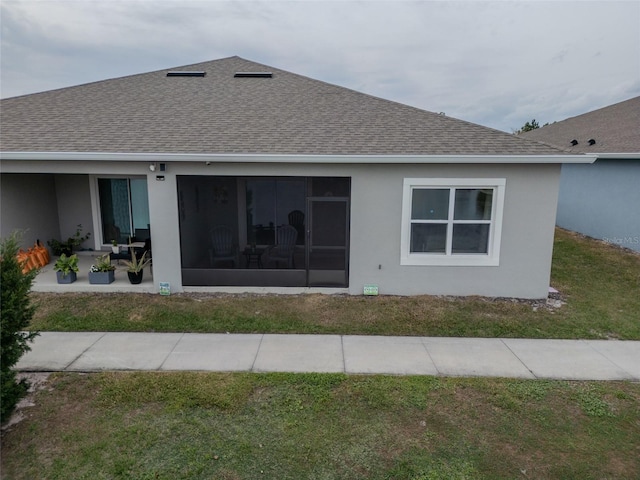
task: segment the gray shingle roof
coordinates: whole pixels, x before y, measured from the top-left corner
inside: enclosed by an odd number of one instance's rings
[[[1,151],[68,152],[159,153],[360,155],[556,155],[566,153],[558,149],[499,131],[422,110],[235,57],[222,59],[1,100]],[[206,71],[205,77],[166,77],[167,71]],[[273,72],[273,78],[234,78],[234,72]]]
[[[538,129],[521,134],[523,138],[540,141],[566,149],[574,153],[640,153],[640,96],[587,113],[566,119]],[[579,142],[573,147],[571,143],[573,139]],[[595,140],[595,144],[589,145],[589,139]]]

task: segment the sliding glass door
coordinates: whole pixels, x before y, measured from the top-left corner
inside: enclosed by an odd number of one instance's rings
[[[109,244],[114,240],[120,244],[127,244],[130,237],[141,237],[140,241],[149,238],[149,211],[147,187],[146,179],[130,178],[98,178],[98,185],[102,232],[102,244]]]

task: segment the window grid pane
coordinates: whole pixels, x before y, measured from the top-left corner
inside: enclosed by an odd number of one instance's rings
[[[412,191],[412,205],[411,216],[412,220],[448,220],[449,217],[450,189],[437,189],[417,188]]]
[[[452,250],[452,254],[488,254],[488,248],[490,228],[490,224],[457,224],[453,227]]]
[[[454,220],[491,220],[492,214],[493,189],[479,189],[457,188],[455,191],[455,205]]]
[[[448,225],[445,223],[443,224],[427,223],[412,224],[411,231],[411,239],[410,252],[415,253],[446,253],[446,246]]]

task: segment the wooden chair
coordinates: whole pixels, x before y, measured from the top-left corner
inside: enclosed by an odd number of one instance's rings
[[[210,256],[211,263],[214,268],[217,263],[224,262],[230,262],[233,266],[235,268],[239,267],[238,251],[233,241],[233,232],[228,226],[217,226],[212,228],[210,234],[211,243]]]
[[[304,227],[305,215],[303,211],[297,210],[292,210],[288,215],[288,223],[292,226],[297,230],[298,234],[296,244],[301,245],[305,245],[305,225]]]
[[[294,261],[294,254],[298,232],[292,225],[285,225],[276,228],[276,244],[271,246],[266,249],[263,255],[263,262],[266,266],[269,263],[273,263],[276,267],[280,264],[285,264],[287,268],[295,268]]]

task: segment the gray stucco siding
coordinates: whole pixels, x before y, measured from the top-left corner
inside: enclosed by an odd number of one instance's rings
[[[74,235],[79,224],[83,226],[82,235],[94,231],[90,196],[89,175],[64,174],[55,175],[49,173],[21,174],[1,174],[2,209],[1,232],[3,238],[15,230],[23,231],[22,241],[23,247],[31,247],[38,238],[45,246],[50,239],[64,240]],[[94,248],[93,238],[83,243],[82,248]]]
[[[15,231],[22,231],[21,244],[23,248],[29,248],[38,238],[44,244],[52,238],[60,238],[60,228],[56,200],[56,187],[53,175],[45,174],[9,174],[0,174],[0,235],[3,239]]]
[[[557,215],[557,223],[560,227],[575,231],[591,237],[604,240],[640,252],[640,160],[625,160],[599,159],[594,164],[576,165],[563,164],[561,176]]]
[[[364,284],[377,284],[381,294],[413,295],[422,294],[506,296],[526,298],[544,298],[548,294],[560,165],[364,165],[220,164],[212,165],[203,170],[202,165],[168,165],[164,181],[158,182],[150,176],[149,188],[154,256],[159,255],[168,260],[162,268],[154,266],[154,277],[179,286],[178,230],[171,227],[178,224],[177,199],[174,175],[180,175],[348,176],[352,179],[351,202],[349,292],[361,295]],[[499,267],[400,266],[400,247],[403,181],[407,177],[442,178],[505,178],[506,182],[500,262]]]
[[[56,202],[60,217],[56,226],[61,229],[92,221],[94,226],[100,219],[91,216],[97,200],[91,196],[91,176],[146,176],[148,185],[149,207],[154,262],[153,283],[170,282],[172,292],[182,291],[182,284],[179,206],[176,180],[178,175],[215,176],[342,176],[351,178],[350,221],[349,294],[362,294],[365,283],[378,285],[380,294],[407,295],[431,294],[442,295],[473,295],[536,298],[546,297],[548,293],[560,164],[383,164],[257,163],[216,163],[192,162],[166,163],[166,171],[150,172],[148,162],[56,162],[47,166],[54,173],[57,198],[40,198],[39,202]],[[425,266],[401,265],[401,240],[403,184],[405,178],[504,178],[506,182],[499,266]],[[70,170],[85,175],[69,175]],[[21,175],[23,183],[30,181]]]
[[[548,292],[553,241],[559,166],[495,165],[477,166],[467,165],[399,166],[390,165],[379,168],[364,168],[359,172],[354,172],[352,183],[352,207],[350,292],[354,294],[362,293],[363,284],[378,284],[380,293],[404,295],[426,294],[504,296],[527,298],[545,298]],[[426,266],[400,265],[400,241],[403,179],[407,177],[424,178],[505,178],[506,182],[500,262],[498,267]]]
[[[96,241],[96,234],[95,223],[93,219],[90,192],[90,176],[82,174],[64,174],[62,175],[55,175],[55,180],[57,196],[57,209],[59,218],[60,226],[61,239],[66,239],[76,234],[78,225],[82,225],[82,236],[91,233],[91,237],[79,247],[87,249],[91,248],[96,249],[100,248]]]

